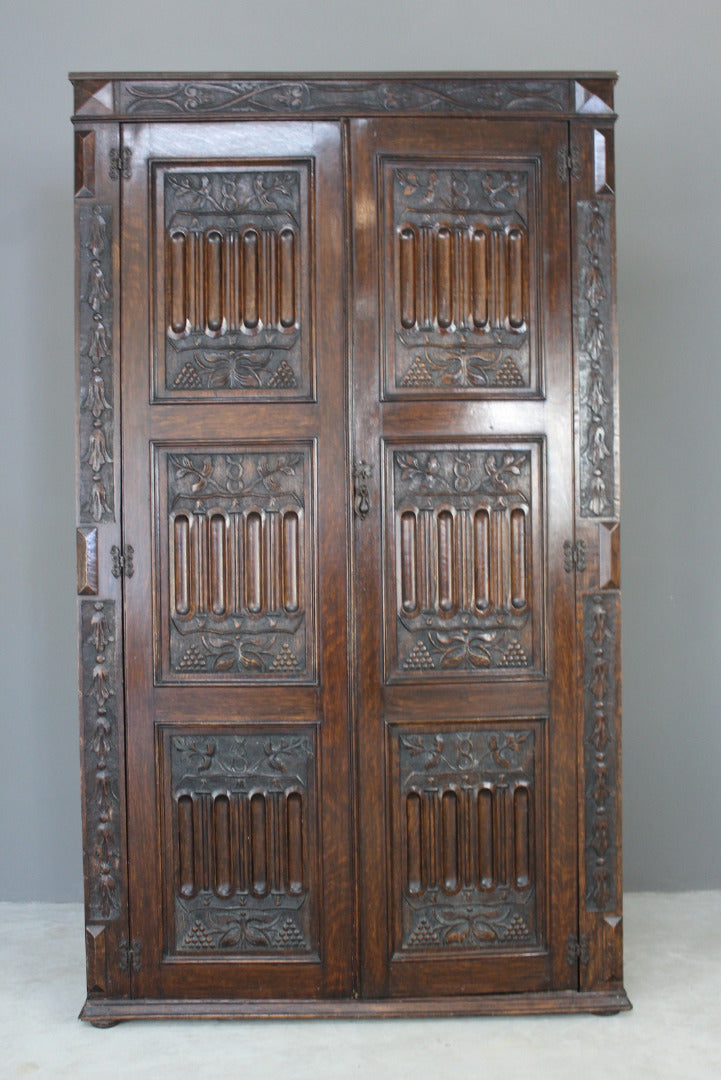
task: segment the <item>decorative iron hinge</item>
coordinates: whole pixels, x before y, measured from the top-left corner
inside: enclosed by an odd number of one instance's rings
[[[111,569],[112,575],[116,578],[124,577],[131,578],[134,572],[134,548],[130,545],[126,545],[122,553],[118,545],[113,545],[110,552],[112,560],[112,565]]]
[[[574,543],[568,539],[564,543],[564,569],[568,574],[575,569],[579,572],[585,571],[587,566],[586,549],[586,541],[582,539]]]
[[[573,144],[569,148],[563,145],[559,147],[557,154],[557,172],[559,180],[564,181],[569,174],[573,180],[579,180],[582,175],[582,169],[580,148]]]
[[[121,939],[119,943],[119,966],[121,971],[137,973],[141,971],[142,964],[140,956],[142,949],[142,945],[140,941],[136,940],[129,942],[125,939]]]
[[[123,147],[121,151],[115,148],[110,150],[109,170],[108,174],[111,181],[118,181],[122,175],[122,178],[130,181],[131,175],[131,164],[132,152],[130,147]]]
[[[373,465],[361,460],[355,460],[353,467],[354,493],[354,510],[357,517],[364,519],[370,510],[370,495],[368,484],[372,474],[373,469]]]
[[[567,961],[569,966],[573,966],[578,962],[584,966],[588,965],[590,958],[590,941],[588,933],[583,933],[578,940],[574,935],[569,935],[567,942]]]

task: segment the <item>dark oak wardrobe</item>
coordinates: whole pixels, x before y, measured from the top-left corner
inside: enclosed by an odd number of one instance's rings
[[[100,1026],[135,1017],[479,1014],[623,1009],[621,894],[619,500],[613,174],[613,75],[274,75],[74,75],[78,408],[78,590],[88,998],[82,1016]]]

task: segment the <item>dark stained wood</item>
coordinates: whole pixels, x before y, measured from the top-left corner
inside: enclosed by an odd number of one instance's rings
[[[83,1017],[99,1026],[134,1017],[448,1015],[618,1010],[629,1007],[622,985],[620,790],[620,599],[613,211],[612,75],[432,75],[379,76],[76,75],[78,424],[78,572],[88,991]]]
[[[533,994],[489,994],[478,996],[453,996],[429,1000],[415,999],[332,1001],[296,1001],[290,1000],[245,1002],[241,1001],[155,1000],[141,999],[130,1001],[87,1002],[80,1017],[98,1026],[109,1026],[118,1021],[140,1019],[312,1019],[317,1017],[386,1019],[390,1018],[521,1015],[584,1014],[612,1015],[630,1010],[631,1006],[625,992],[599,991],[586,992],[565,991]],[[103,1017],[114,1017],[108,1023]]]
[[[358,722],[361,837],[361,965],[366,996],[448,993],[460,982],[469,993],[573,987],[577,973],[566,962],[566,940],[575,930],[575,793],[573,695],[573,582],[561,565],[563,539],[572,533],[571,373],[562,346],[571,332],[567,251],[554,238],[568,233],[567,184],[556,177],[555,162],[565,133],[556,125],[426,121],[413,129],[400,120],[354,121],[355,277],[358,306],[354,354],[355,454],[373,463],[379,479],[371,516],[356,527],[358,572],[366,586],[356,598],[359,628]],[[404,229],[414,229],[421,249],[444,232],[456,239],[453,307],[464,290],[463,242],[469,233],[489,235],[489,328],[443,331],[436,301],[449,276],[431,251],[416,272],[421,324],[414,333],[395,313],[392,237]],[[401,791],[422,791],[425,887],[413,897],[404,884],[404,814]],[[511,872],[513,793],[516,782],[531,786],[532,879],[515,888]],[[508,236],[521,228],[529,250],[527,332],[515,334],[510,319]],[[395,568],[404,561],[397,517],[412,513],[417,530],[419,600],[411,613],[399,608]],[[512,514],[522,513],[528,532],[525,557],[530,588],[523,612],[512,611]],[[488,610],[470,580],[479,573],[472,526],[480,514],[491,520],[491,600]],[[479,850],[478,809],[481,791],[490,793],[495,866],[490,883],[484,885],[472,854]],[[449,550],[456,594],[444,608],[444,514],[456,534]],[[507,387],[499,370],[513,363],[520,385]],[[388,710],[402,684],[403,706],[389,727]],[[464,863],[460,881],[443,870],[448,858]],[[502,719],[492,709],[501,686],[506,703]],[[385,387],[378,385],[378,356],[385,371]],[[421,357],[423,377],[408,378]],[[538,713],[539,688],[545,691],[546,708]],[[543,402],[527,401],[543,385]],[[462,811],[441,804],[459,798]],[[543,274],[535,260],[544,251]]]

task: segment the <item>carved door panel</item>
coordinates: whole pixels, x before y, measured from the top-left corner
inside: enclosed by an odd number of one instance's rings
[[[357,688],[360,849],[361,979],[365,996],[524,991],[575,987],[576,971],[566,961],[567,939],[577,928],[573,582],[563,566],[563,542],[573,534],[573,426],[567,181],[558,177],[557,160],[567,137],[563,125],[507,121],[373,119],[352,122],[356,314],[353,375],[355,453],[369,475],[366,517],[356,517]]]
[[[128,732],[128,834],[132,937],[142,943],[141,966],[132,978],[135,997],[330,997],[349,994],[351,901],[346,650],[346,493],[342,203],[340,133],[337,123],[250,123],[231,125],[141,125],[125,128],[125,145],[132,149],[132,175],[122,189],[124,541],[134,547],[134,575],[125,588]]]

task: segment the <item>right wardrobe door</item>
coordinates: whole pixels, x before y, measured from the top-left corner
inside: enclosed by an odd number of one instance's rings
[[[556,168],[567,141],[567,125],[548,122],[379,118],[351,122],[354,319],[352,394],[357,486],[354,553],[361,979],[365,998],[576,989],[577,967],[567,962],[567,940],[577,929],[577,832],[574,577],[564,569],[564,543],[573,538],[573,407],[569,205],[568,180]]]

